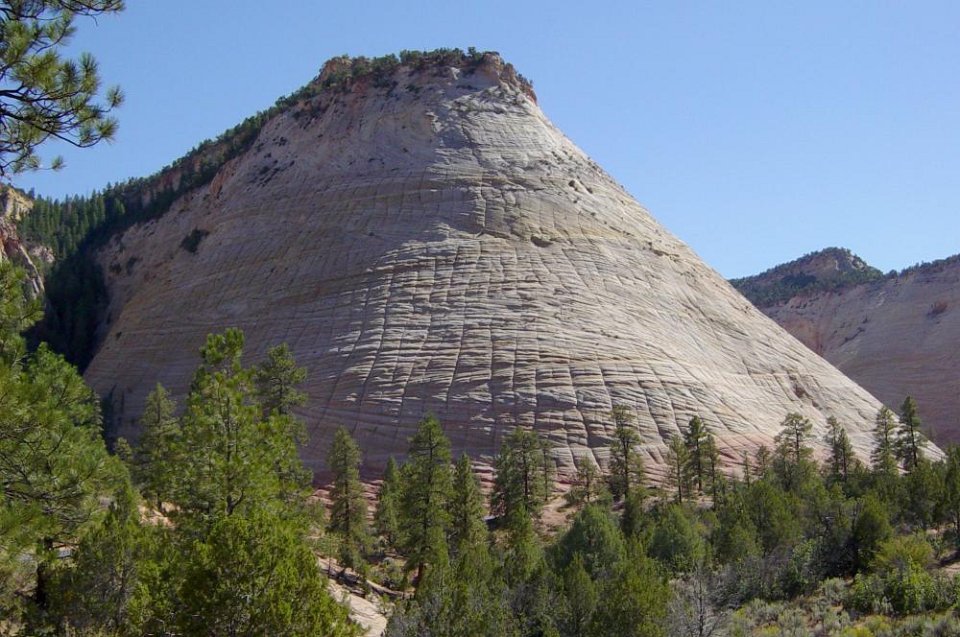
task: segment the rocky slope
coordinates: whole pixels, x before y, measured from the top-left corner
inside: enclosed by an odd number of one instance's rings
[[[27,271],[27,282],[33,296],[43,295],[43,277],[38,264],[45,262],[52,262],[52,255],[49,250],[42,247],[29,248],[21,238],[17,230],[17,223],[31,210],[32,202],[27,196],[11,187],[0,185],[0,262],[8,260]]]
[[[734,282],[763,312],[896,411],[906,394],[915,397],[932,439],[938,442],[960,442],[960,313],[960,256],[912,268],[898,274],[882,275],[847,250],[829,249],[797,260],[753,277]],[[790,287],[790,277],[795,281],[806,281],[806,286],[795,287],[783,295],[782,290]],[[861,273],[854,277],[843,275],[850,272]]]
[[[390,454],[402,454],[417,423],[429,411],[440,417],[457,453],[464,450],[489,461],[507,430],[519,425],[534,427],[550,440],[561,472],[570,471],[587,454],[603,462],[613,429],[608,415],[613,404],[626,404],[636,415],[651,471],[661,468],[667,440],[697,413],[713,427],[728,458],[770,442],[786,412],[799,411],[813,419],[818,441],[828,415],[846,422],[856,447],[865,453],[878,401],[761,314],[677,239],[543,116],[529,85],[494,53],[427,64],[409,63],[372,73],[351,73],[348,60],[333,60],[314,84],[330,87],[298,101],[266,121],[250,149],[227,162],[209,182],[179,197],[164,216],[125,230],[98,253],[112,299],[98,350],[85,377],[112,405],[121,435],[133,437],[145,396],[157,381],[184,395],[206,333],[236,325],[246,332],[251,361],[284,340],[309,370],[305,416],[312,437],[304,460],[320,469],[334,426],[347,425],[365,450],[369,469],[381,466]]]

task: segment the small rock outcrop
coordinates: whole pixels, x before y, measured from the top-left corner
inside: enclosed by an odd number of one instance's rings
[[[549,440],[561,472],[570,472],[588,455],[604,463],[614,427],[608,413],[618,403],[635,414],[651,472],[662,469],[667,440],[699,414],[717,434],[722,451],[730,460],[771,441],[786,413],[796,410],[812,419],[818,445],[829,415],[845,424],[858,451],[866,454],[877,400],[768,319],[670,233],[548,120],[535,102],[530,85],[497,55],[489,53],[433,63],[406,62],[360,74],[333,63],[316,82],[325,87],[266,120],[251,148],[226,163],[209,182],[179,197],[163,216],[118,234],[98,253],[111,298],[103,340],[84,376],[112,405],[118,434],[134,439],[145,396],[158,381],[183,396],[206,334],[234,325],[245,330],[251,361],[279,342],[287,342],[309,374],[305,389],[311,399],[302,412],[311,434],[304,460],[320,469],[335,426],[348,426],[364,449],[368,469],[375,470],[391,455],[402,455],[419,420],[430,411],[439,417],[455,448],[489,462],[507,431],[518,426],[533,427]],[[119,267],[135,257],[136,268]]]
[[[759,306],[760,310],[896,411],[906,394],[916,397],[922,418],[932,439],[939,443],[960,443],[960,303],[960,255],[883,276],[847,250],[829,249],[777,267],[762,274],[732,282]],[[807,286],[788,290],[790,279],[807,282]],[[823,264],[840,263],[838,268]]]
[[[0,185],[0,262],[7,260],[26,270],[30,294],[35,297],[43,296],[43,277],[36,263],[43,261],[52,262],[52,253],[43,247],[29,248],[21,239],[17,231],[17,223],[32,209],[33,203],[30,198],[11,187]]]

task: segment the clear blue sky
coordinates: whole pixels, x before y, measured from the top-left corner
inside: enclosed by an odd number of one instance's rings
[[[95,53],[106,82],[120,84],[127,95],[115,144],[66,153],[67,169],[17,177],[16,185],[54,196],[88,192],[108,183],[150,173],[309,81],[327,58],[344,53],[373,56],[408,49],[469,46],[499,51],[533,82],[546,114],[670,229],[726,277],[750,274],[831,244],[848,247],[884,271],[960,253],[960,2],[613,2],[490,0],[480,2],[229,0],[128,0],[129,8],[120,15],[81,21],[73,48]]]

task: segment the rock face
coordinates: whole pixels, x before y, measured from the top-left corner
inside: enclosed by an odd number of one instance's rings
[[[849,252],[832,249],[811,255],[751,278],[736,282],[745,292],[769,290],[779,286],[783,276],[820,279],[828,289],[801,290],[778,300],[758,301],[758,307],[814,351],[824,357],[895,411],[906,395],[914,395],[930,437],[939,443],[960,442],[960,263],[960,255],[906,270],[898,275],[877,275],[862,283],[833,286],[828,283],[839,272],[848,271],[852,263],[864,263]],[[832,261],[838,265],[834,268],[823,265]]]
[[[364,77],[295,104],[265,124],[253,149],[226,164],[209,184],[185,194],[162,218],[129,229],[99,253],[111,296],[108,324],[85,378],[104,396],[110,396],[121,434],[133,438],[144,398],[157,381],[184,395],[206,334],[234,325],[245,330],[251,362],[280,341],[289,343],[300,364],[308,367],[306,419],[312,437],[303,458],[320,469],[335,425],[350,427],[365,452],[368,470],[383,465],[389,455],[402,455],[418,422],[428,411],[438,415],[457,452],[465,451],[488,462],[507,432],[518,425],[534,427],[551,441],[560,472],[569,472],[587,455],[604,462],[613,427],[608,414],[614,404],[625,404],[635,413],[651,472],[661,468],[667,440],[698,413],[715,430],[724,454],[732,459],[760,444],[770,445],[786,412],[799,411],[812,419],[818,443],[831,414],[847,425],[857,450],[867,452],[871,422],[880,403],[760,313],[676,238],[545,118],[525,82],[492,53],[477,63],[394,69],[389,77]]]
[[[17,223],[32,209],[33,203],[31,199],[10,187],[0,185],[0,262],[7,260],[26,270],[29,291],[34,297],[43,296],[43,278],[36,264],[41,260],[52,262],[52,252],[39,246],[36,250],[30,250],[21,239],[17,231]]]

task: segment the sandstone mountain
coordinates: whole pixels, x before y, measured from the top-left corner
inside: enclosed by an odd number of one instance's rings
[[[819,445],[828,415],[844,422],[857,449],[865,454],[878,401],[763,315],[644,209],[547,119],[538,106],[530,85],[494,53],[423,58],[385,65],[339,59],[329,62],[310,90],[267,118],[248,148],[217,168],[211,179],[180,194],[163,215],[117,233],[98,253],[111,295],[100,344],[84,376],[111,403],[119,434],[133,438],[145,396],[158,381],[183,396],[206,334],[234,325],[245,330],[251,361],[283,341],[309,371],[305,417],[311,436],[305,462],[320,469],[335,426],[347,425],[364,448],[369,470],[404,452],[417,423],[428,411],[438,415],[455,448],[489,462],[506,432],[517,426],[532,426],[550,440],[561,472],[569,472],[589,454],[604,464],[613,427],[608,414],[614,404],[625,404],[635,414],[651,471],[661,469],[667,441],[697,413],[716,431],[723,452],[730,460],[771,441],[786,413],[798,410],[812,420]]]
[[[931,437],[939,443],[960,442],[960,267],[960,255],[884,276],[847,250],[833,248],[809,255],[752,277],[732,282],[762,311],[894,410],[907,394],[915,397]]]
[[[39,296],[43,294],[43,277],[39,264],[52,261],[51,252],[41,246],[29,248],[19,235],[17,224],[31,211],[32,203],[30,198],[11,187],[0,185],[0,262],[8,260],[27,271],[27,281],[32,295]]]

